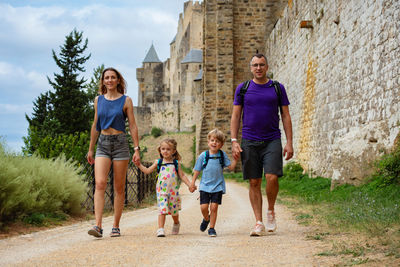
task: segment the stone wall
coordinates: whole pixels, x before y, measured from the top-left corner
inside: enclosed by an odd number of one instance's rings
[[[203,60],[204,64],[203,85],[203,115],[197,126],[197,142],[198,152],[207,149],[207,133],[216,127],[222,130],[230,139],[230,119],[235,88],[241,82],[250,78],[249,63],[251,56],[257,52],[265,51],[266,32],[271,29],[277,19],[278,12],[286,1],[268,0],[251,1],[245,0],[226,1],[210,0],[204,0],[204,7],[204,47]],[[224,150],[230,150],[230,142],[227,142]]]
[[[338,182],[359,183],[368,172],[371,163],[378,156],[392,147],[400,128],[400,14],[400,4],[398,0],[367,1],[353,0],[335,0],[333,1],[289,1],[280,19],[266,42],[266,54],[269,59],[269,64],[275,78],[286,86],[291,104],[290,109],[293,123],[295,156],[310,173],[332,178]],[[310,28],[300,28],[301,21],[307,24]]]
[[[139,137],[144,136],[142,135],[150,133],[151,129],[151,123],[149,123],[151,120],[151,111],[149,107],[134,107],[134,113],[136,124],[137,124]]]

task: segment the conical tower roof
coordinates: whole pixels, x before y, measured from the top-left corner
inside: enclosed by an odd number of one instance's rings
[[[161,63],[160,59],[159,59],[154,47],[153,44],[152,44],[146,56],[143,61],[143,63]]]

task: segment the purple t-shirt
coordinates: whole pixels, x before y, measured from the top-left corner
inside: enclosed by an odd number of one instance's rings
[[[249,140],[262,141],[272,141],[281,137],[279,126],[279,112],[278,97],[272,84],[272,80],[270,80],[265,84],[257,84],[251,81],[244,97],[243,117],[242,120],[243,124],[242,131],[242,138]],[[242,105],[242,97],[239,95],[243,82],[236,88],[234,100],[234,105]],[[280,83],[282,95],[282,105],[286,106],[290,104],[284,86]]]

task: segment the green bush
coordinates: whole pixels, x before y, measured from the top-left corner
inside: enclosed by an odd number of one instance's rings
[[[88,151],[90,140],[90,135],[88,132],[84,132],[72,134],[60,134],[55,137],[48,135],[43,137],[35,136],[32,131],[30,135],[30,139],[24,137],[25,146],[23,150],[25,155],[37,154],[46,159],[57,157],[64,153],[66,159],[72,159],[77,162],[85,161],[87,151]]]
[[[17,156],[4,151],[3,147],[0,143],[0,220],[2,223],[37,213],[64,213],[73,215],[81,213],[81,205],[87,191],[87,186],[83,177],[78,174],[81,170],[70,160],[66,160],[63,155],[55,159],[51,160],[43,159],[36,155],[28,157]],[[41,219],[39,215],[37,219]]]
[[[374,180],[378,187],[381,186],[396,185],[400,185],[400,143],[395,148],[393,152],[385,155],[375,162],[375,167],[376,171],[372,178]]]
[[[151,135],[156,138],[162,135],[163,133],[162,129],[155,127],[154,126],[151,130]]]

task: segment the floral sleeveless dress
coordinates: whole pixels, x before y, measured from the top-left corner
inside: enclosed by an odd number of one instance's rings
[[[157,204],[160,214],[166,214],[174,216],[178,215],[179,211],[181,208],[181,199],[179,195],[179,188],[177,171],[175,167],[174,163],[163,163],[161,166],[156,186],[157,198]]]

